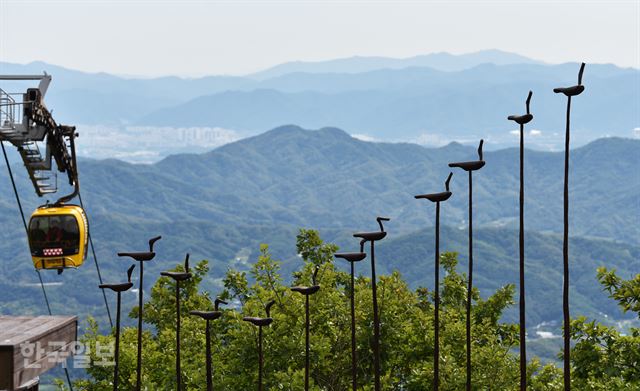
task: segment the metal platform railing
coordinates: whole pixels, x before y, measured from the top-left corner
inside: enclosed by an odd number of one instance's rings
[[[68,161],[65,142],[61,138],[61,131],[44,105],[43,99],[52,77],[46,74],[40,75],[0,75],[0,81],[20,81],[39,80],[38,88],[28,88],[25,93],[10,93],[0,87],[0,141],[6,141],[15,146],[21,157],[37,194],[41,196],[57,191],[57,175],[52,169],[52,145],[56,150],[60,150],[56,155],[56,162],[61,161],[64,167]],[[61,151],[64,147],[65,151]]]

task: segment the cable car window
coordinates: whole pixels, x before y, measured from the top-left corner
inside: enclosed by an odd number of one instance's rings
[[[37,216],[32,218],[29,225],[30,241],[32,255],[36,256],[59,255],[67,255],[79,253],[80,240],[79,227],[75,217],[71,215],[52,215],[50,216]]]

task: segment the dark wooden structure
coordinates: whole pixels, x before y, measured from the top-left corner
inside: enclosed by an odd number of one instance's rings
[[[73,316],[0,316],[0,390],[37,390],[38,384],[38,376],[56,366],[61,359],[72,354],[72,347],[77,339],[77,317]]]

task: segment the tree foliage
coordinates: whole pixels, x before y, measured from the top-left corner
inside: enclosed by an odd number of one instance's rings
[[[575,343],[571,350],[572,380],[572,388],[580,390],[640,390],[640,328],[631,327],[626,335],[621,333],[613,327],[605,326],[593,320],[589,321],[586,317],[580,316],[571,321],[571,338]],[[618,302],[625,312],[629,311],[636,312],[640,318],[640,273],[630,280],[625,280],[618,276],[615,271],[600,267],[597,272],[598,279],[611,298]],[[534,390],[562,390],[562,375],[561,370],[550,363],[542,369],[535,378]]]
[[[606,390],[615,389],[640,389],[640,328],[631,327],[628,334],[622,334],[613,327],[609,327],[599,324],[595,320],[589,321],[582,316],[572,321],[572,338],[577,341],[572,351],[572,362],[574,370],[574,378],[578,386],[582,389]],[[640,318],[640,274],[629,280],[625,280],[618,276],[615,271],[600,267],[598,271],[598,278],[603,287],[625,312],[630,311],[635,312]]]
[[[214,387],[223,390],[247,390],[256,387],[258,366],[257,329],[242,320],[242,316],[264,316],[264,304],[273,298],[277,303],[272,309],[273,325],[264,329],[265,389],[298,390],[304,389],[304,297],[291,291],[283,282],[278,261],[272,258],[267,245],[261,245],[259,258],[249,271],[228,270],[223,281],[224,289],[218,296],[230,302],[221,319],[212,322]],[[314,267],[319,267],[318,281],[322,289],[311,297],[311,381],[313,390],[345,390],[350,388],[350,276],[333,261],[337,246],[323,242],[315,230],[301,230],[297,237],[297,251],[301,260],[300,269],[293,274],[294,285],[310,285]],[[427,390],[433,382],[434,292],[424,288],[411,290],[398,271],[382,276],[378,282],[381,328],[381,362],[384,390]],[[518,325],[500,323],[501,313],[513,303],[514,285],[506,285],[484,299],[474,287],[472,309],[473,383],[475,389],[511,390],[518,388],[518,355],[513,350],[518,344]],[[572,358],[577,389],[597,389],[604,384],[626,384],[638,380],[638,329],[630,336],[622,336],[614,330],[578,318],[572,325],[576,344]],[[143,340],[143,385],[148,390],[175,388],[175,282],[162,276],[152,288],[150,300],[144,305],[146,329]],[[466,275],[457,272],[457,254],[445,252],[440,259],[445,275],[441,285],[440,350],[441,390],[461,390],[465,383],[465,321]],[[181,354],[184,390],[200,390],[205,383],[205,322],[189,315],[189,311],[211,309],[212,293],[199,291],[199,285],[208,270],[208,262],[202,261],[193,269],[193,279],[181,284]],[[373,386],[372,324],[373,320],[371,280],[358,275],[355,286],[358,385],[369,391]],[[134,389],[136,374],[136,328],[122,329],[120,380],[123,389]],[[529,363],[528,374],[532,390],[561,390],[562,382],[560,370],[553,365],[542,366],[534,359]],[[97,366],[98,358],[93,352],[87,379],[75,381],[78,388],[97,390],[110,390],[114,368]],[[630,286],[609,272],[601,271],[600,278],[612,295],[623,303],[638,303],[627,292],[637,292],[637,285]],[[82,338],[89,346],[113,342],[113,335],[100,335],[96,322],[92,322]],[[369,264],[365,261],[357,264],[358,271],[366,270]],[[128,316],[136,318],[139,310],[134,307]]]

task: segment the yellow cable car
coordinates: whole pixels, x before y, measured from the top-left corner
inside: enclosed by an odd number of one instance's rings
[[[57,269],[59,273],[66,268],[76,268],[82,265],[85,259],[88,239],[88,224],[86,214],[80,206],[74,205],[44,205],[35,210],[30,219],[28,228],[30,249],[33,263],[36,269]]]

